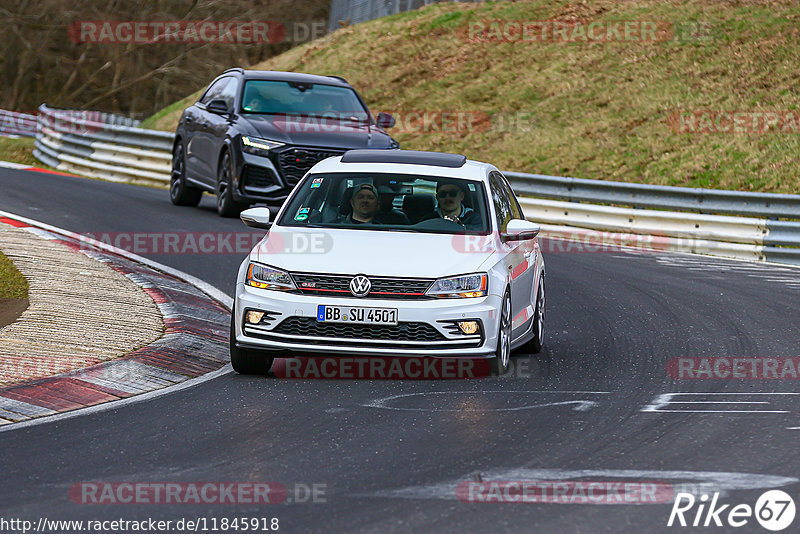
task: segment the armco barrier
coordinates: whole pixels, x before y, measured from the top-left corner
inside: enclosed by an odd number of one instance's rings
[[[19,136],[32,137],[36,136],[37,130],[37,117],[34,115],[5,110],[0,110],[0,135],[5,136]]]
[[[624,208],[519,197],[522,207],[527,218],[540,224],[544,235],[578,240],[590,243],[612,241],[617,244],[629,241],[637,247],[647,243],[636,236],[652,236],[656,238],[655,248],[666,250],[699,253],[733,258],[793,264],[800,265],[800,249],[780,247],[774,245],[800,246],[800,222],[784,221],[773,221],[762,218],[724,216]]]
[[[136,122],[105,114],[84,113],[71,110],[55,110],[43,105],[39,109],[39,131],[35,145],[34,156],[52,167],[88,176],[117,181],[146,181],[162,183],[169,183],[171,168],[171,152],[174,135],[168,132],[142,129],[135,126]]]
[[[555,233],[563,236],[565,227],[626,232],[636,235],[654,235],[672,238],[670,248],[675,250],[796,265],[800,263],[800,222],[777,220],[781,218],[800,219],[800,195],[759,193],[688,188],[560,177],[512,172],[505,172],[515,192],[519,195],[527,218],[543,224],[543,234],[551,233],[553,225],[562,229]],[[595,203],[625,205],[633,208],[602,206]],[[548,200],[556,198],[571,202]],[[734,217],[715,214],[739,215]]]
[[[550,176],[512,172],[504,172],[517,194],[560,200],[612,204],[670,210],[739,215],[760,216],[770,218],[800,218],[800,195],[759,193],[667,186],[657,186],[644,184]]]
[[[736,258],[800,265],[800,222],[779,219],[800,219],[800,195],[774,194],[688,188],[505,172],[514,189],[519,196],[527,218],[541,224],[543,236],[574,238],[577,233],[595,232],[602,241],[604,232],[614,234],[613,239],[629,235],[632,242],[641,243],[640,236],[656,236],[660,248]],[[171,151],[174,135],[168,132],[141,129],[93,112],[51,109],[44,105],[39,108],[39,128],[34,155],[48,165],[80,174],[114,180],[143,180],[168,183],[171,171]]]

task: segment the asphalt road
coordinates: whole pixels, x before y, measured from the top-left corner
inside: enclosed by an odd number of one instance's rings
[[[277,517],[282,532],[639,532],[708,531],[766,532],[752,517],[745,527],[667,528],[671,504],[586,504],[463,502],[456,497],[456,484],[469,480],[581,480],[665,483],[677,490],[687,484],[720,494],[719,503],[752,505],[766,489],[781,488],[798,501],[800,470],[800,394],[795,380],[676,380],[667,375],[667,363],[672,357],[797,357],[800,322],[800,271],[664,253],[552,253],[546,255],[548,274],[547,346],[539,357],[518,357],[509,376],[469,380],[285,380],[228,374],[189,389],[113,410],[0,433],[0,519],[145,519]],[[218,219],[207,197],[201,209],[172,207],[164,190],[3,169],[0,173],[0,209],[79,232],[248,232],[238,221]],[[290,488],[318,485],[318,501],[269,505],[227,504],[84,504],[70,500],[70,487],[85,481],[124,482],[276,482]],[[230,294],[241,254],[143,254],[194,275]],[[296,489],[288,500],[304,500]],[[697,506],[685,516],[692,522]]]

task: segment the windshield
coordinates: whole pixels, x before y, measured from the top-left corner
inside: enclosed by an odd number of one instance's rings
[[[280,226],[309,227],[353,228],[365,230],[399,231],[449,234],[489,234],[485,188],[481,182],[443,177],[380,173],[325,173],[309,175],[297,187],[279,222]]]
[[[351,88],[328,85],[280,81],[250,80],[245,82],[242,98],[242,110],[247,113],[272,114],[285,114],[306,116],[354,118],[363,121],[368,120],[369,114]]]

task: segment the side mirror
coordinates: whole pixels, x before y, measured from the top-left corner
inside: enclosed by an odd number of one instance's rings
[[[229,106],[224,100],[219,99],[217,100],[213,100],[208,103],[206,107],[208,111],[213,113],[222,115],[230,113]]]
[[[268,229],[271,227],[270,216],[270,212],[269,208],[261,207],[246,209],[240,214],[240,218],[245,225],[252,228],[263,229]]]
[[[508,222],[506,230],[501,236],[502,241],[521,241],[534,239],[540,233],[540,227],[538,224],[525,220],[517,219],[513,219]]]
[[[395,121],[394,117],[390,114],[383,112],[379,112],[376,118],[376,122],[380,127],[385,128],[390,128],[395,125]]]

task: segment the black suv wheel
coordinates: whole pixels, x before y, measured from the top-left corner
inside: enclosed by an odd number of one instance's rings
[[[217,211],[220,216],[225,217],[238,217],[242,210],[246,209],[247,205],[234,200],[232,192],[233,174],[233,167],[229,151],[225,151],[221,160],[218,171],[217,188]]]
[[[173,152],[173,160],[171,177],[170,182],[170,200],[174,205],[185,206],[197,206],[202,198],[203,191],[192,187],[187,184],[185,178],[185,155],[183,146],[180,142],[175,145]]]

